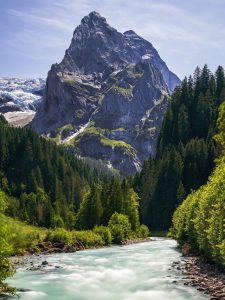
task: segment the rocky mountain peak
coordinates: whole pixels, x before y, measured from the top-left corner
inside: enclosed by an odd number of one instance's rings
[[[96,12],[92,12],[87,16],[83,18],[80,25],[75,29],[71,43],[61,63],[54,65],[48,73],[45,98],[31,125],[40,133],[44,133],[60,142],[72,145],[77,155],[102,160],[125,173],[133,173],[138,170],[143,162],[149,155],[154,153],[157,135],[167,104],[169,94],[180,82],[178,77],[170,71],[152,44],[138,35],[132,30],[126,31],[122,34],[108,24],[105,18]]]
[[[126,31],[122,34],[128,36],[133,36],[137,35],[133,30],[130,30]]]
[[[93,37],[94,35],[95,39],[98,36],[103,35],[107,36],[108,34],[113,32],[116,33],[117,31],[109,25],[104,17],[103,17],[98,13],[94,11],[95,12],[92,12],[81,20],[81,24],[75,29],[73,38],[72,43],[79,41],[79,38],[82,34],[82,38],[87,40]]]
[[[99,14],[98,12],[94,11],[93,11],[86,16],[81,20],[81,24],[95,25],[98,24],[107,24],[106,19]]]

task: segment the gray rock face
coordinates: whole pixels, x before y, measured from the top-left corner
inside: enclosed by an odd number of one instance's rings
[[[166,108],[169,94],[180,82],[177,76],[170,71],[152,44],[140,37],[132,31],[127,31],[123,34],[108,25],[105,19],[95,12],[93,12],[82,19],[81,24],[75,29],[71,43],[61,63],[53,65],[48,75],[44,100],[31,124],[39,133],[46,134],[60,142],[74,146],[75,153],[81,156],[104,160],[109,165],[127,174],[135,172],[149,155],[154,153],[157,134]]]

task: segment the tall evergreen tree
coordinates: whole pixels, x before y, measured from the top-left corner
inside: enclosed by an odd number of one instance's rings
[[[140,197],[141,209],[141,220],[145,223],[152,229],[168,229],[171,223],[172,213],[190,191],[194,190],[205,183],[212,170],[216,153],[216,145],[213,139],[217,129],[216,124],[218,109],[218,105],[225,100],[225,88],[224,71],[222,67],[218,67],[215,76],[211,73],[206,64],[202,70],[196,67],[193,77],[185,78],[181,85],[177,87],[173,94],[163,121],[162,127],[158,137],[156,156],[145,163],[141,172],[135,176],[134,182],[134,186]]]

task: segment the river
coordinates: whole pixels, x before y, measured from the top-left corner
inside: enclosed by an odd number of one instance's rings
[[[192,287],[185,286],[180,271],[170,267],[172,263],[181,259],[181,255],[176,248],[176,242],[172,240],[162,239],[156,239],[149,242],[124,246],[115,246],[94,250],[87,250],[69,254],[56,254],[40,257],[33,257],[29,259],[34,265],[43,261],[46,259],[51,266],[44,267],[45,271],[27,271],[24,267],[19,269],[12,279],[8,281],[11,285],[21,288],[30,289],[28,291],[20,293],[20,300],[31,300],[35,299],[40,300],[95,300],[174,300],[193,299],[200,300],[209,299],[209,297],[202,294]]]

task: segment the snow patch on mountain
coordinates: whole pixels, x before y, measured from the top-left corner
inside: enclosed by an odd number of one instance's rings
[[[9,112],[11,106],[13,111],[24,111],[31,110],[35,111],[42,100],[42,97],[45,86],[45,80],[40,78],[38,79],[29,79],[7,78],[0,78],[0,112],[5,113],[8,107]]]

